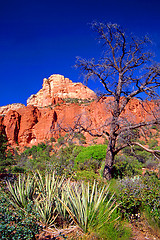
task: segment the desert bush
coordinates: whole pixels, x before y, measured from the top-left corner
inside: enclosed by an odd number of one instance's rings
[[[118,197],[121,203],[120,208],[121,212],[123,217],[128,217],[126,218],[131,219],[132,216],[139,216],[142,207],[143,195],[144,184],[141,178],[137,177],[133,177],[135,178],[125,178],[119,181],[118,185],[119,191]]]
[[[113,166],[113,177],[116,178],[121,178],[121,179],[128,176],[129,177],[130,177],[142,174],[142,163],[139,162],[135,157],[131,156],[127,157],[126,155],[121,155],[123,156],[118,156],[115,158],[115,162]]]
[[[120,217],[120,213],[118,211],[114,211],[112,214],[111,219],[109,223],[105,223],[102,227],[98,232],[100,239],[109,240],[126,240],[130,239],[131,235],[131,229],[127,227],[127,225],[125,221],[120,220],[115,222],[114,219],[116,219],[119,214]]]
[[[119,200],[120,201],[121,201],[120,209],[123,216],[123,217],[127,217],[129,219],[136,218],[140,216],[142,212],[146,212],[145,211],[150,214],[147,215],[156,222],[159,227],[160,225],[160,187],[159,189],[160,180],[153,174],[154,175],[142,177],[126,178],[123,179],[118,182],[118,186],[119,192],[117,192],[117,196]]]
[[[138,146],[134,146],[134,149],[132,149],[128,147],[123,150],[123,154],[128,157],[131,157],[129,156],[133,157],[143,164],[145,164],[146,161],[151,160],[151,162],[154,158],[152,154],[144,150],[140,147]]]
[[[0,172],[5,172],[6,167],[7,169],[11,169],[9,168],[14,164],[15,164],[14,158],[13,157],[13,153],[9,150],[8,149],[8,142],[6,136],[4,135],[0,132]]]
[[[79,153],[84,148],[81,146],[77,146],[73,144],[71,145],[62,147],[57,153],[52,155],[50,159],[50,163],[51,167],[49,168],[53,169],[56,174],[60,176],[63,175],[70,177],[73,173],[74,167],[74,160]]]
[[[150,173],[146,174],[143,180],[143,181],[145,185],[145,189],[144,187],[143,191],[144,207],[145,211],[150,219],[155,221],[154,222],[158,225],[159,229],[160,227],[160,181],[154,173],[152,174],[148,174]]]
[[[72,176],[73,179],[76,180],[80,181],[80,180],[93,182],[95,180],[100,180],[100,176],[91,169],[92,170],[87,170],[75,171]]]
[[[79,170],[89,170],[93,169],[95,171],[99,169],[103,160],[105,159],[106,154],[106,150],[107,146],[105,145],[94,145],[92,146],[84,147],[81,151],[77,156],[74,161],[74,169]]]
[[[152,148],[159,146],[158,145],[158,140],[154,138],[152,139],[150,139],[148,143],[149,147]]]
[[[53,150],[52,146],[46,143],[41,143],[36,146],[32,146],[31,148],[25,148],[27,149],[23,152],[15,155],[17,170],[20,168],[20,172],[26,172],[38,170],[41,171],[49,170],[50,168],[50,154]],[[11,170],[14,171],[14,169]]]

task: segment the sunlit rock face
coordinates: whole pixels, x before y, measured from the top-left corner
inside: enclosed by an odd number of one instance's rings
[[[55,75],[51,75],[48,79],[44,78],[43,82],[43,86],[41,90],[36,94],[31,95],[28,99],[27,101],[27,105],[32,105],[40,107],[48,106],[53,104],[58,103],[63,99],[69,98],[86,99],[92,99],[96,98],[96,94],[90,89],[86,86],[85,86],[81,83],[74,83],[70,80],[61,75],[57,74],[53,74]]]

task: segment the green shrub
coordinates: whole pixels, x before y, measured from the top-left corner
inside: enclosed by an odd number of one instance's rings
[[[152,160],[153,159],[153,155],[150,153],[144,150],[140,147],[138,146],[134,146],[134,150],[132,152],[131,148],[128,147],[123,150],[123,154],[128,157],[131,156],[138,160],[139,162],[144,163],[149,160]]]
[[[25,168],[21,167],[16,165],[17,166],[13,166],[11,169],[11,172],[14,173],[25,173],[26,172]]]
[[[0,132],[0,170],[1,172],[5,172],[6,167],[8,170],[10,167],[11,166],[14,164],[15,164],[15,163],[13,156],[13,152],[12,154],[10,150],[7,150],[8,144],[8,142],[6,136],[4,135]]]
[[[155,174],[146,175],[148,174],[146,174],[143,180],[144,184],[145,184],[145,188],[143,190],[144,208],[151,220],[152,219],[153,219],[160,229],[160,181]]]
[[[98,180],[99,180],[99,175],[97,174],[92,170],[83,170],[81,171],[76,171],[73,176],[74,179],[77,180],[91,181],[92,183],[95,179]]]
[[[77,170],[86,170],[93,169],[95,171],[99,169],[101,165],[101,163],[105,158],[106,154],[106,150],[107,146],[105,145],[94,145],[92,146],[84,147],[80,153],[77,156],[74,161],[74,168]]]
[[[154,147],[158,146],[158,140],[154,139],[151,139],[148,144],[150,148],[154,148]]]
[[[79,153],[85,147],[81,146],[77,146],[73,144],[68,146],[63,146],[59,151],[51,156],[50,161],[50,169],[54,170],[54,171],[56,174],[61,176],[63,174],[67,175],[65,176],[69,176],[73,173],[74,161],[74,160]]]
[[[37,169],[41,171],[49,170],[50,168],[50,153],[51,153],[53,149],[52,146],[49,145],[44,143],[41,143],[36,146],[35,145],[30,148],[28,148],[23,152],[19,154],[16,154],[15,157],[17,165],[12,169],[13,172],[15,167],[17,168],[15,169],[18,173],[18,168],[20,172],[21,172],[37,170]]]
[[[103,225],[101,229],[98,231],[100,238],[100,239],[109,240],[126,240],[130,239],[131,235],[131,229],[125,225],[128,225],[124,222],[126,221],[116,221],[118,222],[112,221],[113,218],[113,220],[117,218],[119,214],[118,211],[114,211],[112,214],[111,218],[111,222]]]
[[[38,234],[41,228],[37,223],[36,218],[31,215],[30,212],[30,206],[29,204],[25,212],[19,209],[19,211],[15,210],[8,201],[8,199],[4,197],[4,193],[2,191],[0,194],[0,239],[8,240],[12,240],[23,239],[30,240],[35,239],[35,235]]]
[[[116,178],[121,178],[121,179],[125,177],[126,176],[131,177],[133,176],[142,174],[142,165],[135,157],[131,156],[128,157],[124,155],[120,156],[117,156],[115,160],[115,164],[113,166],[113,177]]]
[[[118,184],[119,192],[118,197],[121,203],[120,207],[121,211],[123,217],[126,217],[130,219],[133,217],[131,216],[139,216],[142,207],[144,183],[143,182],[139,177],[135,177],[133,178],[127,178],[120,180]]]
[[[117,193],[118,199],[119,199],[121,203],[120,208],[121,212],[124,217],[128,217],[130,219],[139,217],[141,213],[146,211],[150,217],[150,220],[154,220],[156,224],[160,227],[160,187],[159,189],[160,184],[160,180],[154,175],[149,176],[149,175],[144,177],[138,178],[140,177],[128,178],[122,179],[122,180],[118,182],[118,187],[119,191]]]

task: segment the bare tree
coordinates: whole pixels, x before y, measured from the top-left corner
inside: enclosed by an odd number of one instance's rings
[[[151,150],[134,141],[131,134],[136,129],[153,124],[159,124],[160,120],[158,113],[154,113],[152,119],[149,121],[144,121],[140,123],[126,123],[121,124],[123,113],[128,103],[135,97],[140,97],[142,102],[147,98],[151,101],[151,98],[159,98],[158,91],[160,84],[160,65],[154,62],[153,61],[153,57],[148,48],[151,42],[146,36],[142,39],[140,39],[131,35],[127,36],[126,32],[117,24],[107,24],[94,22],[92,25],[93,30],[97,33],[98,39],[102,44],[103,48],[103,53],[101,58],[97,61],[93,58],[90,60],[83,59],[78,56],[76,65],[84,75],[86,82],[90,79],[95,79],[100,81],[105,90],[105,96],[113,96],[112,111],[111,110],[112,116],[108,132],[105,128],[98,133],[91,131],[91,126],[83,127],[83,124],[77,122],[76,126],[79,131],[86,131],[93,135],[100,136],[105,133],[108,137],[108,146],[106,154],[106,159],[104,171],[104,178],[111,179],[112,168],[116,154],[125,147],[137,144],[147,150],[157,155],[158,151]],[[119,141],[122,137],[124,141]],[[158,101],[156,103],[158,106]]]

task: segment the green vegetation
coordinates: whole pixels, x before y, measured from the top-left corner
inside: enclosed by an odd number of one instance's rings
[[[139,218],[143,212],[149,216],[151,222],[155,222],[153,223],[160,227],[160,189],[159,187],[160,181],[153,173],[151,176],[147,175],[144,177],[125,178],[118,182],[118,187],[120,190],[118,195],[117,195],[119,199],[121,202],[120,208],[123,215],[125,218],[125,216],[130,219],[135,218]]]
[[[4,208],[4,202],[9,209],[5,214],[5,222],[2,222],[2,231],[7,225],[5,236],[7,238],[2,238],[4,232],[0,232],[1,239],[14,239],[14,233],[17,238],[22,238],[23,234],[22,227],[24,223],[26,224],[25,229],[31,228],[23,239],[34,239],[35,235],[34,234],[44,230],[46,231],[51,229],[49,228],[59,228],[63,230],[63,226],[78,227],[79,231],[85,236],[95,233],[101,238],[101,235],[104,235],[104,239],[109,239],[103,233],[102,228],[109,226],[113,228],[117,235],[119,235],[119,231],[117,225],[120,217],[117,210],[119,205],[116,201],[114,194],[111,194],[109,190],[109,185],[103,183],[99,185],[96,181],[92,183],[79,182],[67,180],[63,178],[58,177],[53,174],[46,173],[44,177],[38,172],[27,176],[25,175],[19,176],[17,180],[13,183],[8,180],[8,190],[3,193],[4,197],[0,203],[0,207]],[[120,234],[126,236],[122,232],[126,233],[125,228],[121,228]],[[16,223],[16,219],[20,222],[14,227],[11,225]],[[15,212],[21,215],[16,215]],[[3,210],[1,214],[4,214]]]
[[[1,164],[4,166],[3,171],[7,171],[11,173],[16,173],[16,181],[12,178],[5,183],[1,180],[0,199],[0,218],[1,222],[0,229],[0,239],[36,239],[36,234],[49,233],[51,230],[64,239],[76,239],[78,231],[82,239],[96,239],[117,240],[121,239],[128,240],[131,236],[131,231],[127,226],[126,222],[138,221],[144,217],[155,230],[160,232],[160,181],[157,176],[153,171],[154,167],[157,167],[157,161],[151,154],[146,152],[139,147],[130,148],[126,148],[122,153],[117,155],[113,167],[113,177],[112,181],[108,182],[102,178],[107,145],[106,144],[87,146],[83,145],[84,136],[78,133],[72,141],[68,141],[69,136],[60,136],[56,143],[54,138],[47,142],[39,144],[30,148],[25,148],[23,152],[19,152],[17,148],[12,155],[7,149],[7,140],[2,135],[0,148]],[[147,142],[158,149],[157,142],[152,139]],[[142,177],[142,168],[147,168],[148,172]],[[7,158],[12,160],[9,165],[3,163],[7,163]],[[78,140],[79,145],[74,144],[74,139]]]
[[[123,155],[121,156],[117,156],[115,160],[115,163],[113,167],[113,177],[116,178],[121,178],[121,179],[127,176],[130,177],[131,177],[143,174],[142,173],[142,163],[138,161],[138,159],[132,156],[127,156]]]
[[[10,167],[14,164],[13,155],[10,150],[7,149],[8,145],[7,139],[6,139],[5,135],[4,135],[0,133],[0,172],[5,172],[6,167],[7,168],[10,169]]]
[[[62,99],[67,103],[75,103],[81,105],[81,104],[85,104],[85,105],[90,103],[94,101],[94,99],[85,99],[71,98],[65,98],[67,99]]]
[[[74,164],[74,168],[78,170],[89,170],[93,169],[95,171],[100,168],[102,162],[105,158],[107,145],[94,145],[92,146],[84,147],[81,151],[77,156],[75,159]]]
[[[4,197],[4,193],[1,189],[0,194],[0,239],[8,240],[27,239],[27,240],[31,239],[35,239],[35,235],[39,233],[41,226],[38,224],[35,216],[31,214],[31,205],[28,205],[25,212],[23,210],[14,208],[11,204],[7,197]]]

